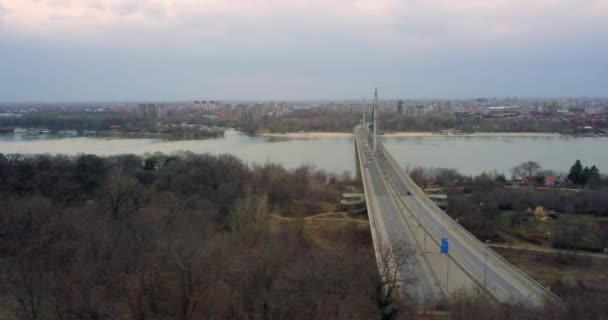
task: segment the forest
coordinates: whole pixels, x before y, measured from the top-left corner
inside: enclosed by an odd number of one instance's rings
[[[390,252],[375,258],[366,218],[341,221],[305,219],[309,215],[336,211],[342,192],[360,189],[360,181],[346,174],[337,175],[307,167],[289,170],[271,163],[250,167],[234,156],[182,153],[168,155],[158,153],[142,157],[131,155],[100,157],[92,155],[0,155],[0,319],[384,319],[414,318],[419,319],[512,319],[573,319],[596,319],[607,311],[593,296],[578,300],[566,311],[553,309],[530,310],[523,307],[497,304],[478,293],[463,293],[441,300],[433,307],[419,308],[397,289],[412,279],[394,280]]]
[[[374,265],[368,229],[346,225],[331,231],[318,230],[320,237],[332,245],[321,245],[302,223],[285,224],[273,223],[269,214],[274,213],[289,217],[318,212],[338,202],[343,188],[356,182],[349,177],[334,175],[304,167],[290,171],[272,163],[250,168],[231,155],[214,156],[183,153],[176,155],[155,154],[145,158],[129,155],[105,158],[89,155],[73,157],[40,155],[32,156],[10,155],[0,156],[0,265],[0,318],[17,319],[284,319],[370,318],[379,312],[374,299],[377,272]]]

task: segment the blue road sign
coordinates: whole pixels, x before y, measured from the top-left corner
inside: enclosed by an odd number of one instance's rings
[[[448,254],[449,252],[449,248],[448,239],[446,238],[442,238],[441,241],[440,253],[443,254]]]

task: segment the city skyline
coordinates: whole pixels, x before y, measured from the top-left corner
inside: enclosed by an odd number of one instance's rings
[[[162,101],[207,99],[226,100],[358,100],[378,85],[382,98],[442,98],[453,99],[483,97],[605,97],[608,79],[604,76],[608,70],[608,1],[568,1],[564,0],[427,2],[423,1],[251,1],[246,3],[182,0],[178,1],[40,0],[0,0],[0,101],[16,102],[123,101]]]

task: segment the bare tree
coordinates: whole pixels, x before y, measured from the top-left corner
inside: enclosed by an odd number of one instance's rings
[[[513,177],[520,177],[518,178],[537,176],[541,170],[541,166],[537,162],[531,161],[527,161],[511,169],[511,170]]]
[[[41,278],[41,273],[31,269],[27,264],[21,264],[18,269],[18,273],[13,280],[15,283],[15,288],[14,293],[18,304],[20,316],[23,316],[24,319],[30,319],[35,320],[40,318],[42,309],[41,305],[44,297],[43,288],[43,281]]]
[[[407,264],[410,257],[414,255],[414,250],[404,245],[398,245],[393,248],[388,246],[380,248],[380,256],[377,258],[379,270],[379,280],[377,286],[376,301],[381,313],[381,319],[385,320],[396,319],[400,312],[406,312],[412,307],[412,303],[403,292],[408,281],[408,275],[402,273],[403,267]]]
[[[256,197],[248,196],[244,198],[237,200],[234,205],[233,209],[228,216],[226,223],[228,227],[231,231],[237,231],[247,227],[255,226],[262,222],[267,218],[268,210],[268,201],[266,195]]]
[[[109,178],[107,185],[102,188],[101,192],[104,200],[104,204],[106,211],[110,213],[113,220],[119,219],[121,215],[123,215],[130,211],[138,212],[141,207],[144,197],[143,186],[135,179],[131,177],[121,175],[117,173],[113,173]]]

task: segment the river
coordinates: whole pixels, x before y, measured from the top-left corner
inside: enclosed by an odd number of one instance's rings
[[[0,135],[0,153],[8,154],[15,153],[29,154],[42,153],[72,155],[82,153],[109,155],[130,153],[142,155],[157,152],[172,153],[185,150],[200,153],[222,154],[227,153],[235,155],[249,164],[275,162],[291,168],[306,164],[337,173],[355,170],[354,139],[349,137],[305,138],[270,137],[253,137],[234,131],[227,131],[224,138],[201,140],[173,141],[158,139],[142,139],[79,137],[63,138],[39,136]],[[400,163],[405,167],[437,167],[454,168],[465,174],[478,174],[483,171],[496,171],[509,174],[509,169],[524,161],[532,160],[541,164],[543,168],[566,172],[576,159],[580,159],[584,165],[595,165],[604,173],[608,172],[608,138],[554,136],[550,137],[479,137],[433,136],[431,137],[383,137],[386,146]]]

